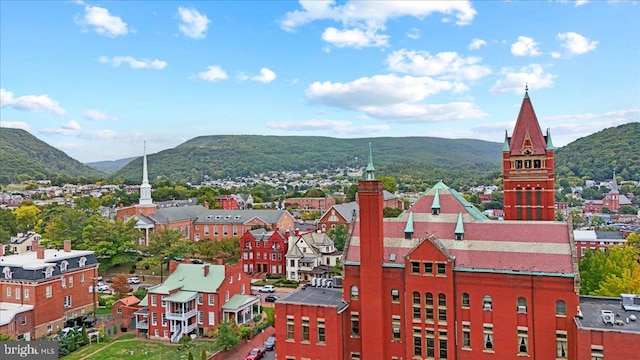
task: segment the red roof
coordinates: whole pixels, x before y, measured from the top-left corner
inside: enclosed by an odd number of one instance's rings
[[[510,142],[510,155],[523,155],[522,148],[529,144],[533,149],[531,155],[542,155],[546,154],[546,141],[543,135],[532,105],[528,95],[525,95],[521,107]],[[524,143],[526,139],[527,144]]]
[[[140,298],[139,300],[136,296],[128,296],[128,297],[117,300],[121,302],[122,302],[127,306],[129,306],[137,304],[140,302]]]

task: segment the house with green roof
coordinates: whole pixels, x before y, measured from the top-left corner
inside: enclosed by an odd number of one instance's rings
[[[182,336],[196,335],[202,337],[207,329],[215,327],[219,322],[234,321],[240,325],[252,320],[260,311],[260,297],[251,295],[250,278],[242,270],[241,265],[223,265],[178,263],[174,261],[170,265],[171,273],[164,282],[148,289],[147,296],[140,301],[139,305],[143,308],[136,312],[136,329],[139,336],[160,340],[169,340],[174,343],[178,342]]]

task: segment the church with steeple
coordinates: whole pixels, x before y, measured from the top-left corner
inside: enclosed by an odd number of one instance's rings
[[[527,86],[515,127],[511,136],[505,133],[503,152],[504,220],[514,220],[555,221],[554,148],[549,129],[544,134],[541,129],[529,96]]]

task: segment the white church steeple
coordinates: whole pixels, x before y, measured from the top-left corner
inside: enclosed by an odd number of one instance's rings
[[[151,186],[148,180],[147,162],[146,151],[146,140],[144,143],[143,167],[143,178],[142,183],[140,187],[140,193],[139,206],[149,206],[153,205],[151,194]]]

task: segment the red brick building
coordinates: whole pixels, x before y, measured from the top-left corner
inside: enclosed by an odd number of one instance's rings
[[[505,134],[505,139],[503,147],[503,169],[504,203],[505,220],[536,220],[555,221],[554,148],[549,131],[544,135],[541,130],[527,91],[526,91],[512,136],[510,137]]]
[[[605,195],[603,199],[599,200],[584,200],[584,212],[590,214],[597,214],[602,213],[603,208],[608,208],[611,212],[616,213],[618,212],[621,206],[633,206],[632,202],[626,196],[619,193],[619,189],[617,183],[616,177],[614,171],[613,178],[611,184],[611,189],[609,193]]]
[[[299,198],[288,198],[284,200],[285,207],[290,208],[295,208],[303,210],[308,210],[325,211],[336,203],[334,198],[330,197],[303,197]]]
[[[183,336],[194,334],[202,337],[207,329],[212,329],[220,322],[234,318],[236,323],[240,325],[252,319],[255,315],[252,305],[260,303],[261,298],[251,295],[250,279],[242,270],[240,265],[232,265],[190,264],[171,262],[170,267],[171,275],[161,284],[149,288],[147,296],[138,303],[143,308],[136,313],[136,328],[139,335],[153,339],[168,340],[175,343]]]
[[[240,263],[245,273],[268,273],[279,276],[286,276],[286,260],[285,256],[288,250],[288,241],[289,231],[267,231],[264,229],[256,229],[245,232],[240,241]]]
[[[348,203],[336,204],[330,208],[318,219],[317,226],[318,230],[324,233],[328,232],[331,229],[343,224],[349,229],[350,229],[352,222],[359,214],[359,207],[357,202],[350,202]]]
[[[216,201],[218,204],[220,209],[227,210],[235,210],[239,209],[238,202],[234,195],[221,195],[216,197]]]
[[[34,241],[30,252],[17,255],[0,255],[0,333],[27,340],[37,338],[54,333],[59,329],[65,327],[66,320],[78,318],[94,309],[93,279],[97,277],[98,264],[93,251],[72,250],[70,241],[64,241],[64,249],[46,249]]]
[[[129,329],[130,326],[135,318],[135,313],[141,309],[141,306],[137,305],[141,302],[137,297],[132,295],[115,301],[112,307],[112,316],[115,318],[122,318],[121,325],[121,329]]]

